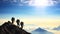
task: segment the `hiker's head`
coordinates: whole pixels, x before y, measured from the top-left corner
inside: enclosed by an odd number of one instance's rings
[[[15,20],[14,16],[13,18],[12,16],[11,21],[14,22]]]
[[[9,20],[8,23],[11,23]]]
[[[18,23],[21,21],[18,19],[15,21]]]
[[[23,23],[22,21],[21,23]]]

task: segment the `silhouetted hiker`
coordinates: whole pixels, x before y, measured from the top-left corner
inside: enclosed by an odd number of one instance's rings
[[[19,23],[21,24],[21,29],[23,29],[24,22]]]
[[[11,23],[9,20],[8,23]]]
[[[17,26],[19,26],[20,20],[18,19],[16,20]]]
[[[12,25],[12,23],[10,21],[6,22],[10,25]]]
[[[11,18],[12,24],[13,24],[15,20],[15,18],[13,17]]]

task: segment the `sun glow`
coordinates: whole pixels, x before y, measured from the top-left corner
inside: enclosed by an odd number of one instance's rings
[[[30,6],[41,7],[51,6],[54,5],[53,1],[51,0],[31,0],[29,3]]]
[[[48,0],[35,0],[34,3],[35,6],[47,6],[48,4]]]
[[[48,2],[51,2],[47,0],[31,0],[29,3],[30,6],[34,6],[36,11],[35,10],[35,14],[40,15],[45,15],[46,14],[45,10],[47,6],[52,5]]]

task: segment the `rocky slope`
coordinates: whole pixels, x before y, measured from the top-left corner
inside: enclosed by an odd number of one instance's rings
[[[22,29],[15,25],[11,23],[4,23],[4,24],[0,26],[0,34],[31,34],[27,32],[23,29]]]

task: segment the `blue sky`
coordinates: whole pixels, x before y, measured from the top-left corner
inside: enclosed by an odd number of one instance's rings
[[[22,14],[27,15],[33,13],[34,15],[35,8],[33,7],[27,6],[29,7],[25,6],[20,7],[22,6],[13,7],[9,6],[8,7],[4,7],[0,8],[0,14],[20,14],[21,15]],[[60,8],[58,7],[51,7],[53,8],[49,7],[45,9],[46,11],[46,13],[53,15],[60,15]],[[41,11],[41,9],[38,10]]]
[[[41,0],[33,0],[35,1],[31,0],[21,0],[23,1],[19,0],[0,0],[0,18],[9,18],[10,16],[10,18],[15,16],[17,19],[18,16],[27,18],[27,17],[31,18],[29,17],[41,17],[39,18],[44,17],[56,17],[56,18],[60,17],[60,0],[43,0],[45,1]],[[40,3],[40,1],[41,1],[41,2]],[[43,4],[44,3],[46,4]]]
[[[0,13],[2,15],[4,14],[6,16],[7,14],[19,14],[19,15],[37,15],[33,13],[38,12],[38,11],[36,11],[36,9],[39,9],[39,11],[41,11],[42,12],[42,10],[44,10],[44,9],[41,9],[41,7],[40,8],[37,8],[33,6],[30,6],[26,4],[26,5],[20,6],[18,5],[19,4],[19,2],[16,2],[16,3],[13,2],[12,1],[0,1]],[[60,15],[60,4],[58,3],[55,5],[54,6],[48,6],[45,8],[45,13],[46,13],[46,15],[58,15],[59,16]],[[40,14],[38,14],[40,16]],[[58,2],[58,1],[57,1]],[[11,2],[12,2],[12,3]]]
[[[11,3],[12,1],[11,2],[7,1],[8,2],[2,1],[0,1],[0,14],[24,14],[25,15],[33,13],[34,15],[35,7],[34,6],[30,6],[26,5],[25,7],[25,5],[21,6],[18,5],[18,1],[17,3]],[[60,4],[59,3],[53,6],[49,6],[45,8],[46,13],[54,15],[60,15]],[[40,11],[41,11],[40,7],[39,10]],[[57,0],[57,2],[58,2],[58,1]]]

